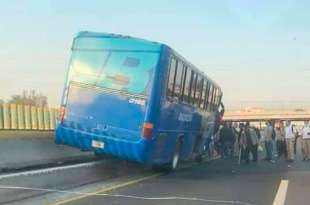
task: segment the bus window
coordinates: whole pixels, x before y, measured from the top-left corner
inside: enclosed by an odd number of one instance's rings
[[[210,82],[207,81],[206,84],[207,82],[206,89],[205,94],[206,92],[205,96],[205,100],[204,109],[207,110],[208,108],[208,104],[210,103],[208,103],[210,92]]]
[[[222,96],[223,94],[221,90],[218,102],[218,106],[219,108],[222,98]]]
[[[172,57],[170,64],[169,74],[168,87],[168,97],[172,98],[174,95],[175,78],[176,70],[176,60],[173,58]]]
[[[218,88],[216,88],[214,92],[213,106],[213,111],[216,109],[216,105],[217,97]]]
[[[220,96],[220,91],[218,88],[217,93],[217,95],[215,105],[216,103],[216,110],[218,108]]]
[[[215,109],[219,108],[218,107],[219,102],[220,92],[218,88],[217,89],[216,98],[215,105]]]
[[[195,94],[195,106],[196,104],[198,108],[200,104],[201,95],[202,91],[203,81],[202,77],[199,75],[197,75],[196,91]]]
[[[190,104],[192,104],[192,94],[194,91],[193,80],[194,82],[193,78],[194,80],[194,73],[195,75],[194,71],[190,70],[190,73],[187,74],[190,74],[190,80],[189,87],[188,102]]]
[[[216,104],[215,108],[216,106],[216,110],[220,104],[221,94],[221,92],[218,88],[217,93]]]
[[[212,108],[212,104],[213,92],[214,89],[212,84],[210,84],[209,93],[208,102],[208,106],[207,110],[209,111],[213,110],[210,108]]]
[[[183,63],[180,61],[178,61],[177,64],[177,71],[175,81],[175,88],[174,90],[175,96],[178,96],[180,100],[182,97],[182,93],[183,77],[182,79],[183,75]]]
[[[213,102],[214,106],[214,108],[215,110],[217,106],[218,96],[218,89],[216,89],[215,92],[215,96],[213,101],[214,103]]]
[[[190,100],[190,104],[194,105],[195,103],[195,94],[196,90],[197,78],[197,74],[193,71],[192,71],[191,86]]]
[[[181,100],[183,102],[187,99],[184,99],[188,96],[185,96],[185,90],[186,78],[186,74],[187,70],[185,65],[182,63],[182,67],[183,71],[182,78],[181,95],[180,101]]]
[[[69,77],[69,81],[73,81],[104,88],[135,94],[146,95],[149,93],[151,78],[158,61],[159,54],[155,53],[141,52],[132,52],[128,51],[124,52],[112,51],[113,52],[82,50],[74,50],[70,66]]]
[[[205,79],[203,82],[202,92],[200,93],[202,93],[200,103],[200,108],[203,109],[205,108],[206,98],[207,86],[207,82]]]
[[[102,67],[102,66],[108,57],[109,53],[107,52],[103,52],[81,51],[74,51],[72,54],[72,59],[70,65],[69,75],[68,78],[72,81],[76,81],[81,83],[90,84],[95,84],[97,78],[101,71]]]
[[[211,103],[211,111],[214,111],[215,107],[215,101],[217,88],[215,86],[213,89]]]
[[[184,102],[188,102],[188,103],[190,102],[189,98],[190,100],[190,90],[191,74],[191,70],[188,66],[186,69],[185,75],[184,90],[183,100]]]

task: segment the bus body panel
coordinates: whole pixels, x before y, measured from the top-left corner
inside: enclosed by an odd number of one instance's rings
[[[175,102],[167,99],[167,90],[169,67],[171,56],[176,55],[172,49],[162,44],[154,46],[152,42],[138,40],[139,42],[136,48],[144,48],[153,49],[152,52],[159,51],[159,57],[150,80],[149,92],[147,96],[135,95],[119,92],[111,92],[111,90],[99,88],[95,86],[86,86],[82,84],[71,82],[66,82],[63,94],[62,105],[66,106],[65,120],[57,126],[55,139],[56,143],[63,144],[79,148],[84,151],[93,151],[98,154],[106,154],[116,156],[122,158],[152,164],[165,164],[171,161],[177,140],[181,140],[182,144],[180,158],[184,160],[188,159],[192,156],[197,138],[202,134],[202,130],[207,130],[210,138],[213,133],[215,118],[214,112],[202,111],[193,106],[180,102]],[[117,49],[125,49],[127,53],[131,49],[128,45],[132,46],[135,39],[126,37],[112,36],[107,35],[110,39],[117,38],[121,38],[106,44],[99,45],[112,48],[113,42],[117,42]],[[153,124],[153,129],[152,136],[147,139],[142,136],[143,124],[146,122]],[[93,140],[104,143],[104,148],[94,148],[92,144]],[[86,34],[87,38],[106,38],[106,35],[96,34]],[[92,48],[96,50],[98,45],[91,44]],[[125,40],[124,46],[121,40],[123,37]],[[70,78],[70,73],[68,72],[67,78]]]
[[[118,138],[127,138],[135,140],[140,139],[140,132],[144,119],[146,104],[146,100],[142,98],[138,98],[135,96],[127,96],[116,93],[112,93],[108,91],[102,91],[97,89],[75,85],[70,85],[68,96],[66,114],[66,118],[63,124],[82,130],[91,130],[109,134]]]
[[[162,62],[159,67],[161,76],[160,82],[158,84],[160,86],[157,91],[153,91],[160,97],[160,101],[155,109],[160,112],[154,113],[156,116],[156,132],[154,137],[155,139],[152,155],[152,163],[157,164],[163,164],[168,163],[171,161],[176,143],[179,138],[181,138],[182,142],[180,157],[183,160],[189,159],[192,156],[197,138],[201,133],[202,130],[207,130],[209,139],[212,135],[214,126],[214,114],[207,112],[199,112],[197,108],[184,103],[176,102],[172,102],[167,99],[167,89],[169,66],[169,60],[173,52],[167,47],[163,45],[162,57],[163,55]]]

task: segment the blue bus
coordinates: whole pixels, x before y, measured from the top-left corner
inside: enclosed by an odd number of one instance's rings
[[[214,131],[219,114],[222,96],[222,91],[216,83],[168,46],[164,44],[121,35],[83,31],[77,34],[73,41],[71,57],[64,87],[60,110],[59,123],[56,130],[55,140],[56,144],[62,144],[78,148],[84,151],[91,151],[98,155],[110,155],[147,164],[157,168],[164,168],[171,170],[176,168],[180,160],[190,159],[196,154],[202,153],[195,148],[203,138],[210,138]]]

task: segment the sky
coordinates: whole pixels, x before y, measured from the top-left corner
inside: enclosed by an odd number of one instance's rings
[[[48,96],[50,105],[55,107],[59,105],[65,74],[68,64],[72,40],[76,33],[83,30],[123,34],[166,43],[216,81],[221,87],[224,93],[224,102],[228,108],[242,105],[246,106],[279,105],[290,104],[295,106],[310,105],[310,1],[306,0],[221,0],[217,1],[201,0],[190,1],[172,0],[140,1],[134,0],[126,1],[116,0],[112,1],[94,0],[83,1],[39,0],[13,0],[0,2],[0,98],[7,100],[11,95],[21,93],[23,89],[35,89]]]

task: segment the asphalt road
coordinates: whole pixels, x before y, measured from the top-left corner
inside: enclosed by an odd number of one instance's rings
[[[125,177],[134,173],[139,173],[144,172],[144,168],[136,164],[116,159],[105,159],[98,161],[81,163],[81,164],[59,166],[52,168],[47,168],[36,170],[30,170],[21,172],[0,174],[0,204],[45,204],[50,203],[63,197],[67,197],[66,193],[59,193],[49,190],[70,190],[77,189],[88,186],[95,187],[95,184],[99,182],[108,182],[112,179],[121,177]]]
[[[78,200],[74,200],[65,204],[71,205],[94,204],[130,204],[134,205],[145,204],[173,204],[177,205],[200,204],[208,204],[212,205],[221,204],[255,204],[266,205],[273,204],[279,185],[282,179],[287,179],[289,183],[286,200],[285,204],[294,205],[305,205],[310,204],[310,162],[297,162],[289,165],[283,161],[273,164],[262,161],[256,164],[245,165],[239,166],[235,163],[225,160],[218,160],[207,163],[198,165],[178,171],[174,173],[144,181],[140,183],[125,187],[109,193],[123,196],[89,196]],[[165,199],[165,197],[180,197],[175,199]],[[132,198],[133,196],[142,198]],[[155,197],[157,199],[150,199]]]
[[[186,164],[187,168],[183,168],[169,174],[157,175],[136,164],[113,159],[84,165],[80,167],[65,168],[61,170],[53,170],[46,172],[4,177],[0,180],[0,204],[64,204],[68,205],[103,204],[127,204],[131,205],[148,204],[171,204],[175,205],[202,204],[214,205],[223,204],[245,204],[268,205],[274,202],[281,180],[288,180],[288,187],[285,205],[310,205],[310,162],[297,161],[290,164],[281,159],[274,164],[264,161],[247,165],[237,165],[236,161],[226,160],[216,160],[199,164]],[[97,193],[88,197],[85,193]]]

